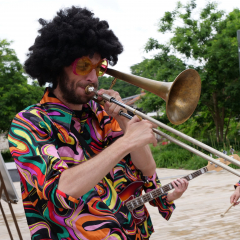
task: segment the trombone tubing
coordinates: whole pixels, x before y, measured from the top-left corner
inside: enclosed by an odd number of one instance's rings
[[[200,142],[195,139],[184,134],[160,122],[133,108],[123,103],[118,101],[114,98],[106,94],[102,94],[101,97],[105,100],[111,102],[112,102],[137,115],[154,123],[158,126],[168,131],[173,133],[182,138],[208,151],[209,152],[229,161],[234,164],[240,167],[240,163],[236,160],[232,158],[227,155],[222,153],[219,151],[214,149],[207,145]],[[203,157],[203,158],[216,164],[223,168],[240,177],[240,173],[233,169],[217,161],[213,158],[195,149],[188,145],[183,143],[164,133],[156,129],[153,131],[165,137],[169,140],[190,151],[199,156]],[[90,89],[89,90],[89,91],[93,91],[98,95],[96,90]]]
[[[175,143],[176,144],[197,155],[211,162],[212,162],[226,170],[240,177],[240,173],[238,172],[234,169],[207,155],[202,152],[201,152],[190,146],[176,139],[161,131],[155,128],[153,128],[153,132],[162,136],[170,141]],[[121,115],[129,119],[133,118],[131,116],[121,111],[120,114]]]

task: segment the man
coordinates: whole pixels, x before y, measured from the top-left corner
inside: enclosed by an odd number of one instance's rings
[[[44,239],[148,239],[153,231],[152,223],[147,210],[143,205],[134,212],[139,216],[145,216],[146,220],[141,225],[136,225],[131,214],[118,194],[132,183],[138,181],[144,181],[143,190],[148,191],[161,186],[155,172],[156,166],[148,145],[152,143],[155,147],[157,143],[152,130],[152,124],[145,120],[141,121],[136,116],[130,121],[118,115],[120,108],[114,104],[106,103],[104,107],[91,100],[94,94],[87,95],[84,90],[89,83],[98,88],[98,76],[102,75],[107,68],[107,58],[113,66],[117,63],[118,55],[123,51],[123,47],[106,22],[94,17],[92,12],[81,8],[72,7],[58,12],[56,17],[50,22],[40,19],[42,26],[25,63],[25,70],[33,78],[37,78],[40,85],[50,83],[40,103],[29,107],[17,114],[12,123],[9,135],[10,150],[19,170],[21,181],[23,203],[31,235],[33,240]],[[172,201],[180,197],[187,188],[187,180],[179,179],[172,183],[176,190],[151,201],[152,205],[157,206],[161,215],[168,221],[175,207]],[[106,90],[100,89],[99,94],[106,93],[121,101],[119,94],[112,90]],[[135,191],[136,197],[142,193],[142,187]]]

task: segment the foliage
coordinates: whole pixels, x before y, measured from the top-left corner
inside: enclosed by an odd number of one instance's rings
[[[156,163],[157,168],[164,168],[179,169],[183,169],[196,170],[201,168],[207,166],[208,162],[208,161],[204,159],[173,143],[170,143],[170,144],[162,146],[161,145],[157,145],[157,147],[152,147],[154,146],[150,145],[151,150]],[[235,165],[231,164],[229,166],[233,168],[239,168]],[[239,152],[240,148],[238,148],[236,153],[239,155]],[[228,148],[228,150],[228,156],[230,153]],[[217,157],[214,156],[215,160]]]
[[[184,168],[185,169],[193,169],[193,170],[201,168],[207,165],[207,160],[204,159],[199,157],[184,149],[175,144],[172,143],[164,146],[159,145],[156,147],[151,147],[152,152],[158,168],[163,168],[180,169]]]
[[[4,162],[14,162],[14,160],[10,152],[10,150],[5,150],[7,151],[2,151],[1,154],[4,160]]]
[[[0,110],[0,132],[6,132],[9,128],[12,120],[15,115],[26,107],[39,101],[43,94],[44,89],[38,86],[36,82],[30,86],[27,82],[27,78],[24,74],[22,66],[19,61],[13,49],[9,47],[11,43],[6,40],[0,40]]]
[[[232,148],[236,151],[233,153],[240,155],[240,138],[239,134],[240,130],[240,123],[235,121],[235,119],[231,119],[229,126],[229,131],[228,136],[226,140],[222,142],[218,142],[214,131],[212,123],[207,123],[200,129],[195,117],[189,119],[186,123],[176,126],[175,129],[179,130],[187,135],[194,136],[200,141],[209,146],[217,150],[221,151],[226,150],[228,155],[230,155],[230,148]],[[160,142],[157,147],[151,147],[152,153],[154,158],[156,162],[157,167],[162,168],[177,168],[191,169],[193,170],[201,168],[207,165],[208,161],[204,159],[173,143],[162,146]],[[204,150],[199,147],[192,144],[173,134],[161,129],[161,131],[165,132],[169,135],[190,146],[209,155],[210,153]],[[238,168],[235,164],[228,165],[233,168]],[[170,126],[175,127],[172,124],[168,124]],[[216,156],[213,157],[216,158]]]
[[[228,131],[228,127],[231,119],[239,114],[240,104],[237,97],[240,92],[240,85],[238,59],[237,42],[237,30],[240,29],[240,10],[235,8],[232,12],[225,16],[223,11],[217,10],[217,4],[213,2],[208,2],[197,17],[196,7],[197,9],[196,0],[191,0],[189,4],[184,5],[179,2],[175,10],[171,12],[166,12],[159,22],[159,32],[164,33],[169,31],[174,35],[171,39],[168,48],[172,48],[175,52],[181,54],[187,59],[196,60],[196,64],[195,68],[200,74],[202,81],[202,93],[197,111],[201,111],[196,120],[202,127],[210,121],[214,123],[216,130],[216,137],[222,141],[226,138]],[[150,38],[145,48],[146,52],[156,49],[164,49],[165,46],[158,43],[158,41]]]
[[[154,59],[146,59],[140,63],[132,66],[131,69],[132,74],[147,78],[153,80],[164,82],[172,82],[180,72],[186,69],[186,65],[179,59],[173,55],[169,54],[171,49],[167,46],[159,45],[154,44],[154,40],[152,39],[153,43],[149,41],[146,49],[150,49],[150,47],[154,47],[160,50],[160,53],[155,56]],[[158,96],[149,92],[141,99],[138,105],[146,111],[150,112],[159,110],[160,108],[163,113],[165,110],[166,103]]]
[[[114,85],[112,89],[118,92],[122,98],[124,98],[135,95],[140,93],[140,89],[137,87],[126,82],[121,80],[117,80],[116,84]],[[99,88],[108,89],[110,88],[111,84],[114,79],[113,77],[109,77],[101,76],[103,77],[99,77]]]

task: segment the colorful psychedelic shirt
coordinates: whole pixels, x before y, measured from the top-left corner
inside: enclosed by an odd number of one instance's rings
[[[239,182],[234,185],[235,188],[239,186],[240,186],[240,179]]]
[[[89,153],[80,145],[78,139],[70,130],[72,124],[83,137],[88,145],[95,154],[99,153],[123,134],[116,120],[108,116],[102,106],[93,101],[83,105],[82,111],[72,111],[52,94],[48,88],[45,93],[39,104],[30,106],[16,115],[12,123],[9,134],[9,142],[10,150],[19,171],[23,204],[32,239],[37,240],[43,239],[48,240],[103,239],[115,240],[136,239],[148,239],[153,231],[152,223],[148,212],[145,206],[140,207],[134,212],[140,216],[146,216],[146,220],[140,225],[136,225],[131,214],[118,194],[130,184],[144,179],[141,172],[133,164],[129,154],[123,159],[90,191],[76,199],[58,190],[58,183],[62,172],[77,164],[82,164],[86,161],[91,161]],[[175,205],[166,201],[166,194],[150,202],[152,206],[157,206],[162,217],[168,220],[173,212]],[[161,186],[155,173],[145,183],[143,187],[145,193]],[[142,187],[135,192],[135,196],[142,195]],[[81,187],[81,181],[78,186]]]

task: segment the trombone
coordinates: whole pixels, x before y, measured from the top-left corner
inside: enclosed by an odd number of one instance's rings
[[[180,73],[174,81],[175,82],[164,82],[156,81],[124,73],[111,69],[107,69],[107,74],[142,88],[155,94],[165,100],[166,104],[166,112],[170,122],[177,125],[186,121],[193,113],[199,101],[201,90],[201,80],[197,71],[193,69],[188,69]],[[207,145],[162,123],[151,117],[125,104],[106,94],[102,94],[101,97],[106,101],[112,102],[140,117],[147,120],[168,131],[206,150],[211,153],[228,161],[240,167],[240,163],[236,160],[219,151],[214,149]],[[152,128],[154,132],[164,137],[170,141],[203,158],[211,162],[240,177],[240,172],[218,161],[204,153],[182,142],[155,128]],[[98,92],[92,85],[88,85],[84,91],[88,94],[94,92],[98,97]],[[131,116],[122,111],[119,114],[130,119],[132,118]]]

